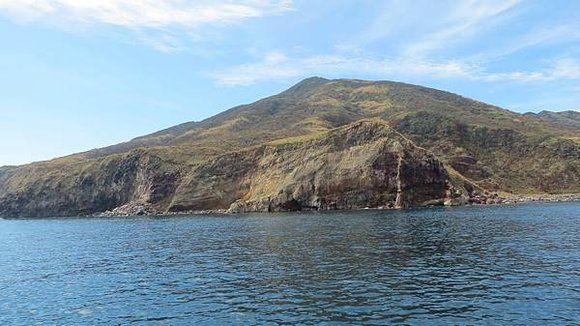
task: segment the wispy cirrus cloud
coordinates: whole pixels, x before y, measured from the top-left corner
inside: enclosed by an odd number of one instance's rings
[[[510,11],[520,4],[521,0],[468,0],[470,1],[453,2],[453,6],[449,10],[448,14],[439,20],[439,26],[434,27],[432,31],[419,39],[406,45],[403,50],[404,56],[422,57],[430,54],[434,51],[449,47],[449,46],[462,41],[469,40],[475,35],[505,20],[505,16],[509,16]]]
[[[245,86],[264,81],[283,80],[298,77],[307,77],[313,75],[338,76],[366,75],[382,79],[417,77],[425,77],[437,79],[455,79],[488,82],[513,81],[520,82],[533,82],[565,80],[580,80],[580,61],[569,58],[556,60],[543,67],[533,71],[515,71],[499,72],[487,71],[484,66],[459,60],[433,61],[423,59],[401,58],[383,58],[369,54],[352,56],[342,55],[319,55],[304,57],[290,57],[281,52],[270,52],[263,59],[256,62],[227,68],[210,74],[216,83],[223,86]]]
[[[28,21],[45,20],[57,20],[63,22],[94,24],[105,24],[131,28],[165,28],[173,26],[193,27],[205,24],[228,24],[244,19],[278,14],[292,9],[292,3],[288,0],[277,1],[261,0],[243,0],[231,1],[217,0],[209,1],[205,0],[195,1],[163,0],[21,0],[0,0],[0,10],[19,19]]]
[[[580,62],[571,54],[562,53],[543,58],[527,66],[512,61],[511,67],[492,64],[522,51],[531,49],[576,42],[580,37],[580,24],[574,19],[535,22],[530,29],[513,29],[512,23],[529,13],[530,5],[520,0],[491,0],[441,1],[436,3],[418,0],[412,3],[398,0],[387,0],[380,7],[381,11],[360,31],[358,36],[351,37],[347,42],[338,44],[333,51],[303,56],[298,53],[291,55],[274,51],[253,62],[220,69],[210,74],[217,84],[230,86],[248,85],[262,81],[281,80],[318,74],[332,77],[357,76],[386,79],[392,78],[403,79],[449,79],[485,82],[512,82],[523,83],[580,80]],[[491,38],[492,42],[475,42],[483,37],[496,34],[505,28],[509,36]],[[369,43],[387,49],[387,53],[369,50]],[[459,55],[457,51],[448,51],[452,48],[464,50]],[[419,2],[421,10],[412,10]]]
[[[481,74],[478,79],[486,81],[506,81],[533,82],[547,81],[570,80],[580,80],[580,61],[570,58],[564,58],[552,62],[546,67],[531,71],[519,71],[507,72],[489,73]]]
[[[580,38],[580,23],[576,22],[566,22],[564,23],[559,23],[536,27],[526,33],[519,35],[514,35],[505,43],[498,43],[487,49],[485,49],[474,55],[467,58],[468,60],[480,62],[484,62],[500,60],[509,56],[528,49],[540,46],[552,44],[572,43],[577,42]]]
[[[306,57],[292,58],[280,52],[270,52],[260,61],[228,68],[210,74],[216,83],[223,86],[241,86],[250,85],[260,81],[277,80],[282,80],[295,77],[305,77],[317,74],[328,76],[343,76],[355,74],[361,74],[379,75],[391,77],[398,76],[429,75],[440,78],[455,77],[461,77],[468,78],[476,68],[462,63],[453,61],[441,62],[433,62],[422,60],[395,58],[382,58],[369,55],[365,56],[359,55],[354,56],[338,55],[318,55]]]
[[[190,40],[192,32],[206,26],[218,26],[231,25],[249,19],[282,14],[293,9],[291,0],[200,0],[194,1],[172,0],[0,0],[0,13],[25,23],[36,23],[47,24],[63,28],[68,31],[75,31],[80,28],[85,30],[94,27],[104,26],[115,27],[133,33],[133,40],[152,47],[163,52],[178,52],[187,48],[185,44]]]
[[[523,0],[467,0],[463,1],[449,0],[441,0],[437,1],[423,0],[406,1],[402,0],[383,0],[375,9],[375,15],[364,28],[340,46],[349,49],[368,46],[370,44],[391,41],[401,35],[405,35],[405,42],[396,42],[394,46],[400,48],[401,55],[417,57],[426,56],[438,51],[471,39],[477,35],[502,24],[521,13],[521,10],[516,10]]]
[[[168,33],[161,33],[160,35],[146,36],[145,35],[138,37],[138,41],[143,44],[147,45],[158,51],[166,53],[175,53],[185,51],[187,48],[183,43],[181,39],[175,36]]]

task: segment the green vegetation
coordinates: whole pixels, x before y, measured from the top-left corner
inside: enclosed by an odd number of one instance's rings
[[[199,175],[200,169],[221,157],[237,153],[240,161],[248,150],[268,146],[298,146],[306,142],[328,138],[335,129],[366,119],[379,119],[419,146],[433,153],[444,163],[454,183],[493,192],[512,194],[580,192],[580,113],[572,111],[560,114],[547,112],[523,115],[450,93],[414,85],[386,81],[376,82],[356,80],[328,80],[320,78],[309,78],[280,94],[229,110],[201,122],[190,122],[121,144],[53,160],[16,167],[0,168],[0,212],[21,212],[26,215],[64,215],[76,213],[91,213],[113,208],[131,201],[140,200],[155,204],[164,209],[176,198],[187,201],[188,187]],[[269,184],[268,189],[277,187]]]
[[[555,125],[561,128],[562,127],[575,131],[580,129],[580,111],[569,111],[557,112],[543,111],[537,114],[533,113],[526,113],[525,116],[538,118],[550,124]]]

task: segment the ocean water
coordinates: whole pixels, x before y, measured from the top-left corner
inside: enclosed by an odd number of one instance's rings
[[[210,216],[54,219],[42,220],[0,220],[0,325],[99,325],[139,324],[196,325],[360,324],[371,325],[397,324],[424,325],[580,325],[580,202],[494,206],[420,209],[398,211],[367,211]]]

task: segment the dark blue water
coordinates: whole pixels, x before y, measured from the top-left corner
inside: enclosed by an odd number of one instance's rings
[[[404,211],[374,211],[298,214],[145,218],[20,220],[0,220],[0,325],[65,324],[184,324],[397,324],[580,325],[580,203],[560,203],[505,206],[423,209]]]

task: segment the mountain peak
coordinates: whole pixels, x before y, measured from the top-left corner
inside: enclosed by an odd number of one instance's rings
[[[305,79],[297,83],[285,91],[284,93],[290,94],[294,94],[299,93],[299,94],[313,90],[312,89],[325,84],[331,81],[331,80],[316,76],[314,76]]]
[[[161,211],[225,208],[240,201],[245,205],[253,200],[252,209],[274,210],[281,204],[312,208],[331,203],[337,207],[349,207],[355,199],[361,207],[401,203],[415,195],[411,203],[421,204],[423,200],[442,199],[443,193],[462,194],[453,199],[462,201],[483,191],[521,194],[540,193],[575,193],[580,191],[580,122],[571,111],[524,118],[519,114],[440,90],[398,82],[313,77],[303,80],[282,93],[230,109],[203,121],[186,123],[112,147],[50,161],[10,168],[0,168],[0,216],[52,216],[86,214],[139,205]],[[406,181],[396,182],[397,178],[408,180],[439,180],[437,193],[431,184],[411,186]],[[387,187],[398,185],[400,190]],[[372,202],[361,201],[374,198]]]
[[[313,84],[311,83],[324,83],[329,81],[331,80],[321,77],[317,76],[313,76],[304,79],[295,85],[297,85],[305,83]]]

